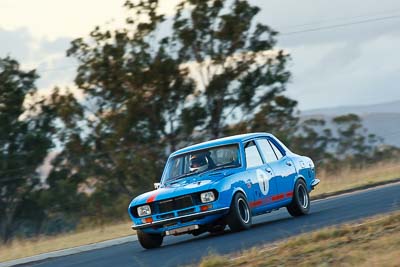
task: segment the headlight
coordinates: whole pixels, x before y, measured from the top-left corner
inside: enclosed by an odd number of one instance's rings
[[[148,216],[146,215],[151,215],[151,209],[149,205],[143,205],[145,206],[141,206],[137,208],[137,212],[139,216],[139,217]]]
[[[213,192],[211,191],[207,191],[209,192],[205,192],[200,194],[200,198],[202,203],[206,203],[211,202],[215,200],[215,196]]]

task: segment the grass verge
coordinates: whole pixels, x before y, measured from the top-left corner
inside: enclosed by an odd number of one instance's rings
[[[309,233],[277,243],[268,246],[256,247],[238,254],[225,256],[211,255],[203,259],[199,265],[201,267],[223,267],[246,266],[399,266],[400,260],[400,213],[398,211],[389,215],[379,216],[366,220],[361,223],[344,225],[339,227],[332,227]]]
[[[31,239],[22,240],[16,239],[9,244],[0,246],[0,262],[26,257],[48,252],[89,244],[126,236],[134,234],[134,232],[131,228],[132,222],[127,221],[112,225],[107,225],[103,227],[98,227],[91,229],[87,229],[71,233],[67,233],[52,237],[42,237]]]
[[[95,227],[89,230],[82,230],[78,232],[64,234],[52,237],[42,237],[25,240],[15,240],[9,244],[5,245],[0,245],[0,262],[34,255],[47,252],[89,244],[134,234],[130,227],[132,222],[121,222],[121,223],[100,227]],[[312,194],[312,198],[322,198],[328,196],[360,189],[374,186],[396,180],[396,178],[400,178],[400,162],[390,162],[377,164],[361,169],[344,169],[340,170],[334,175],[323,172],[317,173],[318,177],[321,181]]]
[[[392,182],[400,181],[400,161],[394,161],[392,162],[380,163],[368,166],[361,169],[349,168],[345,168],[338,170],[335,174],[324,172],[326,171],[317,172],[317,176],[321,181],[320,183],[311,194],[313,199],[322,198],[333,195],[344,193],[376,186]]]

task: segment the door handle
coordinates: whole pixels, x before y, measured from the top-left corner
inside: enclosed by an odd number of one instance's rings
[[[271,168],[267,168],[266,170],[268,173],[272,173],[272,169]]]
[[[292,166],[292,162],[290,161],[286,161],[286,165],[288,166]]]

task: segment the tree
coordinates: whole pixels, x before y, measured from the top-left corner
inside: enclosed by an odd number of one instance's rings
[[[56,90],[52,96],[47,108],[58,116],[58,139],[62,142],[63,151],[53,160],[54,168],[48,179],[54,190],[65,196],[66,200],[56,205],[58,211],[69,207],[81,216],[114,217],[124,215],[127,203],[132,196],[151,188],[151,182],[160,177],[166,149],[174,150],[185,130],[181,121],[186,98],[193,90],[194,83],[188,75],[187,69],[167,53],[168,39],[154,43],[154,32],[158,24],[163,21],[162,16],[156,14],[155,1],[139,1],[135,3],[128,1],[124,4],[131,14],[126,20],[125,29],[103,30],[97,27],[91,32],[89,38],[80,38],[73,41],[67,55],[76,58],[80,64],[75,80],[77,86],[84,98],[78,101],[71,92],[67,93]],[[75,205],[76,200],[84,198],[81,188],[88,196],[86,207],[80,208]],[[75,192],[65,194],[65,187]],[[122,212],[116,213],[116,206]],[[103,203],[108,203],[109,209]],[[116,205],[122,201],[122,205]]]
[[[285,96],[281,95],[277,95],[271,101],[263,103],[259,112],[254,115],[254,118],[251,122],[251,131],[264,132],[270,132],[277,136],[280,140],[286,144],[290,144],[291,140],[296,133],[298,129],[298,124],[299,120],[296,108],[297,108],[297,101],[291,99]]]
[[[75,82],[86,98],[78,103],[82,108],[73,109],[69,114],[77,117],[73,126],[63,123],[63,127],[72,129],[73,134],[64,139],[64,150],[55,161],[57,169],[73,170],[84,180],[96,180],[96,199],[110,199],[123,195],[128,197],[150,188],[150,184],[160,176],[166,153],[194,139],[197,133],[200,139],[221,136],[228,120],[246,121],[252,117],[251,112],[259,109],[270,101],[275,101],[284,88],[291,74],[284,69],[288,57],[283,51],[274,49],[276,32],[264,25],[252,22],[260,9],[242,1],[183,1],[179,4],[170,35],[164,36],[156,35],[166,19],[157,13],[158,1],[154,0],[126,1],[125,6],[130,13],[121,29],[109,30],[96,27],[90,34],[90,38],[81,38],[74,40],[67,54],[80,62]],[[205,67],[207,75],[196,76],[196,70],[202,73]],[[63,106],[55,101],[53,107]],[[73,103],[72,98],[63,103]]]
[[[329,128],[325,120],[320,118],[311,118],[303,121],[299,124],[296,131],[291,135],[290,141],[290,148],[297,153],[309,156],[311,158],[316,162],[318,166],[323,166],[330,162],[336,156],[332,154],[334,145],[336,144],[336,140],[332,137],[332,129]]]
[[[252,132],[268,132],[272,133],[280,139],[283,143],[290,145],[294,136],[296,135],[299,128],[299,120],[297,108],[297,101],[291,99],[283,95],[276,95],[271,101],[263,103],[260,107],[260,110],[254,114],[252,118],[248,121],[244,121],[226,126],[223,130],[223,135],[231,135]]]
[[[126,0],[125,6],[132,15],[126,18],[125,28],[112,31],[102,30],[98,27],[91,32],[89,40],[77,39],[73,43],[67,54],[78,59],[80,63],[75,81],[77,86],[83,91],[88,100],[92,102],[93,109],[90,113],[92,123],[91,128],[96,130],[99,135],[107,131],[110,138],[124,141],[112,141],[113,148],[135,146],[139,143],[169,144],[174,150],[181,127],[181,113],[184,108],[185,100],[193,90],[193,81],[188,76],[188,69],[181,66],[177,60],[169,55],[167,50],[169,43],[168,38],[164,38],[157,43],[155,32],[158,26],[163,20],[163,16],[156,13],[157,1],[140,1],[136,4]],[[95,139],[101,140],[95,136],[91,136]]]
[[[358,115],[354,114],[348,114],[335,117],[331,120],[333,121],[337,136],[336,141],[335,152],[338,159],[344,159],[351,162],[348,163],[353,164],[364,164],[369,158],[373,157],[376,152],[377,144],[379,144],[382,140],[375,135],[368,132],[366,128],[364,128],[362,124],[362,119]]]
[[[291,146],[295,152],[307,155],[317,162],[319,166],[323,166],[326,170],[336,170],[339,165],[345,165],[353,167],[361,166],[370,160],[380,158],[383,150],[378,147],[382,139],[373,134],[369,133],[368,130],[363,127],[361,118],[355,114],[347,114],[335,117],[327,121],[321,118],[310,118],[300,123],[298,129],[291,139]],[[387,147],[386,153],[392,152],[396,152]]]
[[[44,231],[51,234],[64,231],[68,229],[68,225],[76,225],[80,217],[87,213],[88,197],[81,189],[86,182],[87,176],[91,173],[87,169],[86,165],[90,158],[87,153],[90,152],[82,138],[85,134],[82,125],[83,108],[70,89],[65,90],[55,87],[52,93],[40,107],[43,113],[49,114],[53,118],[52,122],[54,129],[54,138],[57,142],[66,145],[62,151],[53,151],[52,168],[46,179],[47,190],[43,190],[38,198],[41,204],[45,208],[47,220]]]
[[[32,95],[36,92],[35,81],[38,77],[35,71],[24,71],[20,69],[18,62],[7,57],[0,59],[0,171],[0,233],[3,241],[7,242],[26,220],[36,225],[36,230],[40,229],[40,223],[44,215],[35,197],[39,189],[40,179],[37,169],[42,163],[52,145],[51,137],[52,131],[51,118],[39,112],[35,107],[34,103],[27,103],[27,97]]]
[[[173,25],[173,36],[171,43],[176,50],[180,62],[190,65],[194,76],[198,79],[198,88],[194,103],[203,111],[198,113],[203,115],[198,130],[206,133],[206,138],[216,138],[223,135],[223,129],[233,122],[242,125],[252,120],[254,110],[267,109],[271,102],[275,101],[277,96],[285,90],[285,86],[290,77],[290,72],[284,68],[289,57],[283,50],[275,49],[277,32],[265,25],[255,22],[255,17],[259,11],[258,7],[250,5],[247,1],[234,1],[212,0],[205,1],[183,0],[178,6]]]

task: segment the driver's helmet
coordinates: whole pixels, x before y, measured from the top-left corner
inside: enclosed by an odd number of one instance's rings
[[[195,154],[190,156],[190,171],[193,172],[198,171],[203,171],[207,169],[208,169],[208,160],[205,154]]]

